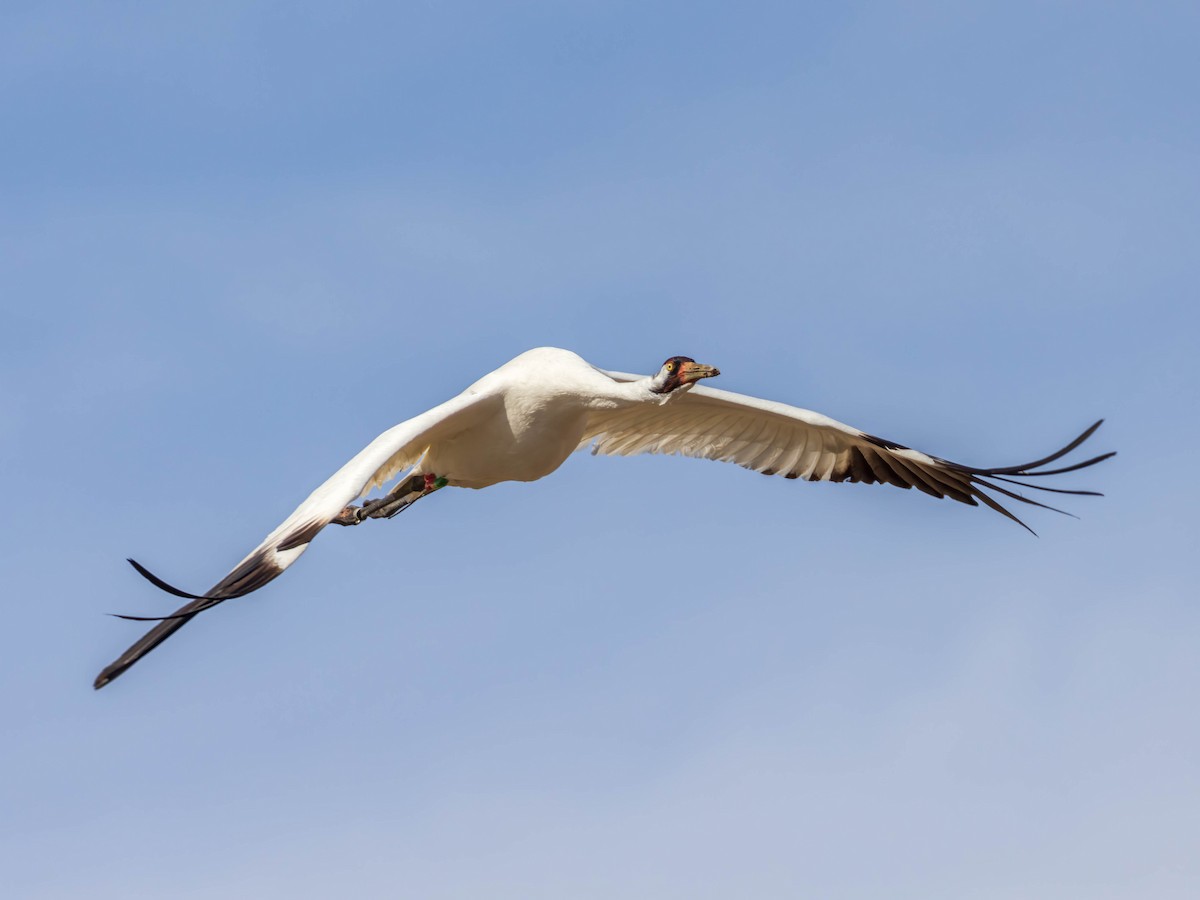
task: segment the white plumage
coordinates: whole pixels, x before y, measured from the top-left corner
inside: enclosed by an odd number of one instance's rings
[[[673,357],[652,377],[602,371],[568,350],[540,348],[522,354],[479,380],[458,396],[384,432],[309,495],[303,503],[219,583],[204,595],[193,595],[170,586],[131,560],[136,569],[159,587],[192,601],[159,623],[96,678],[97,689],[118,676],[195,615],[227,599],[245,595],[277,577],[302,554],[319,531],[329,524],[355,525],[367,518],[389,517],[443,486],[482,488],[504,481],[534,481],[554,472],[574,450],[590,446],[596,454],[665,453],[732,462],[758,472],[814,481],[856,481],[891,484],[974,505],[980,502],[1020,522],[983,489],[1042,507],[994,482],[1074,471],[1110,457],[1111,453],[1052,471],[1041,468],[1078,446],[1097,428],[1099,421],[1064,449],[1035,463],[994,469],[973,469],[888,442],[814,412],[783,404],[696,385],[695,381],[720,373],[684,357]],[[355,508],[350,504],[410,469],[413,473],[386,497]],[[1062,493],[1093,493],[1044,488]]]

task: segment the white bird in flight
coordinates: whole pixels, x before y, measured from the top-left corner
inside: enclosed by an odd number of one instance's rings
[[[719,375],[718,369],[681,356],[669,358],[653,377],[600,370],[569,350],[542,347],[525,352],[479,380],[457,396],[384,432],[316,489],[285,521],[207,593],[195,596],[168,584],[131,559],[130,563],[157,587],[191,601],[166,617],[120,617],[158,623],[94,679],[97,690],[111,682],[196,615],[224,601],[251,593],[274,579],[299,558],[326,524],[353,526],[372,518],[391,518],[421,498],[447,486],[479,489],[504,481],[534,481],[552,473],[578,448],[605,455],[672,454],[731,462],[764,474],[811,481],[885,483],[976,506],[979,502],[1029,528],[983,489],[1024,503],[1051,509],[996,482],[1060,493],[1098,495],[1094,492],[1043,487],[1016,480],[1083,469],[1116,454],[1108,453],[1054,470],[1044,467],[1078,447],[1100,426],[1099,420],[1067,446],[1042,459],[1023,465],[983,469],[964,466],[884,440],[819,414],[785,404],[696,385],[698,380]],[[356,507],[350,504],[409,469],[413,470],[389,494]]]

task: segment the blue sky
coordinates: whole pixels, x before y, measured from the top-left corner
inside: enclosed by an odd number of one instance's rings
[[[1195,587],[1196,303],[1200,217],[1197,14],[1192,4],[237,3],[148,10],[137,4],[6,4],[0,38],[0,429],[5,595],[0,864],[11,896],[546,897],[1187,897],[1200,879],[1200,662]],[[444,399],[524,348],[563,345],[606,368],[646,372],[676,353],[720,366],[719,387],[804,405],[886,437],[970,464],[1014,464],[1056,448],[1098,416],[1109,417],[1093,444],[1120,457],[1067,483],[1108,493],[1066,503],[1081,519],[1031,514],[1036,539],[995,515],[887,488],[792,483],[698,460],[575,458],[544,482],[442,493],[396,521],[325,534],[278,583],[200,618],[113,686],[94,694],[90,679],[141,632],[104,612],[161,613],[172,606],[123,562],[132,555],[187,589],[212,584],[316,485],[378,432]],[[705,522],[704,538],[669,539],[678,520]]]

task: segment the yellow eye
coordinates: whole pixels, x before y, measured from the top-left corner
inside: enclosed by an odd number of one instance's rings
[[[676,365],[672,362],[668,362],[665,367],[668,372],[673,371]]]

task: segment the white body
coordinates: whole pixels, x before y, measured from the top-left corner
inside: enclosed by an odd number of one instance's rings
[[[591,414],[647,404],[662,405],[680,394],[655,395],[642,385],[619,382],[570,351],[550,347],[529,350],[477,381],[459,396],[476,399],[479,414],[462,431],[432,443],[415,471],[447,478],[452,486],[483,488],[502,481],[535,481],[553,472],[581,445]]]

